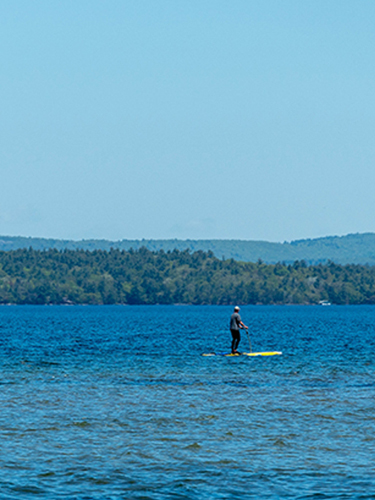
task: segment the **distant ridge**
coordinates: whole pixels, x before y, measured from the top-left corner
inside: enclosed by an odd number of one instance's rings
[[[375,233],[358,233],[344,236],[332,236],[313,239],[296,240],[291,242],[277,243],[264,241],[228,240],[182,240],[176,239],[154,240],[150,239],[113,241],[92,239],[78,241],[28,237],[0,236],[0,251],[7,251],[30,247],[37,250],[57,249],[61,250],[65,249],[102,250],[108,250],[115,248],[124,250],[146,248],[153,251],[163,250],[168,251],[178,250],[205,251],[212,251],[217,258],[232,258],[239,261],[255,262],[260,259],[266,263],[272,264],[279,262],[292,263],[297,260],[303,260],[312,265],[326,262],[330,260],[339,264],[364,264],[375,265]]]

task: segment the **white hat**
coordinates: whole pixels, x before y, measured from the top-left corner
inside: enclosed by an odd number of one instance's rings
[[[235,306],[234,310],[237,311],[239,311],[241,309],[237,306]]]

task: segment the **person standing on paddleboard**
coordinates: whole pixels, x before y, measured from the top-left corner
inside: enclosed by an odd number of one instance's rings
[[[230,329],[232,337],[231,352],[233,354],[238,354],[237,348],[241,339],[239,329],[248,329],[248,326],[244,325],[239,314],[240,309],[237,305],[234,309],[234,313],[231,315],[230,322]]]

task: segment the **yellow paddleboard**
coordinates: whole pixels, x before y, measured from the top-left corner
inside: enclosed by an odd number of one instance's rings
[[[248,353],[244,352],[240,354],[242,355],[251,356],[269,356],[278,355],[282,355],[282,352],[276,351],[272,351],[268,352],[256,352]]]

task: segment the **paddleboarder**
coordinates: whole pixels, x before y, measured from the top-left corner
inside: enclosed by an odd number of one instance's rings
[[[239,330],[242,329],[248,329],[248,327],[243,323],[239,314],[240,309],[237,305],[234,309],[234,313],[231,315],[230,322],[230,329],[232,337],[231,352],[233,354],[239,354],[237,350],[241,338]]]

